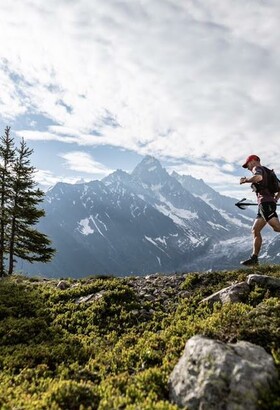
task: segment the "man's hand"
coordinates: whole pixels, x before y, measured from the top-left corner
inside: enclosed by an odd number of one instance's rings
[[[274,198],[275,198],[276,201],[278,201],[280,197],[280,192],[276,193]]]
[[[240,184],[243,184],[247,182],[247,178],[245,177],[241,177],[240,180]]]
[[[258,175],[260,174],[256,175],[255,175],[250,178],[245,177],[241,177],[240,182],[240,184],[249,183],[259,183],[263,179],[262,175]]]

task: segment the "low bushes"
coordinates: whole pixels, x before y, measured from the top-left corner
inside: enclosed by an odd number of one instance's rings
[[[167,380],[188,339],[195,334],[202,334],[224,341],[246,340],[261,345],[274,357],[276,364],[280,367],[280,304],[278,296],[262,289],[255,288],[244,303],[221,305],[216,303],[213,309],[199,303],[202,298],[228,285],[245,279],[244,271],[189,274],[180,288],[191,292],[189,297],[170,301],[171,307],[168,311],[159,303],[143,302],[126,283],[125,279],[100,278],[68,282],[72,284],[65,290],[58,290],[55,281],[37,281],[15,276],[0,281],[0,408],[6,410],[18,409],[75,410],[89,409],[110,410],[114,409],[143,410],[177,410],[168,400]],[[279,410],[280,394],[276,385],[273,397],[264,397],[259,409]],[[102,291],[102,297],[90,303],[77,303],[77,298]],[[263,267],[263,273],[280,277],[280,269]],[[143,318],[132,312],[153,308],[153,313]]]

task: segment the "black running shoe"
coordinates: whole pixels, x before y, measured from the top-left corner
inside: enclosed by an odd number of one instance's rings
[[[241,264],[247,266],[251,266],[258,265],[259,261],[258,263],[258,257],[256,255],[252,255],[249,259],[240,262]]]

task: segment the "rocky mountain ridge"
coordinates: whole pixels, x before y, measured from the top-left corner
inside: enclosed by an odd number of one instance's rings
[[[230,250],[234,239],[239,240],[250,235],[250,219],[234,206],[235,200],[221,196],[202,181],[189,177],[180,177],[176,174],[170,175],[154,157],[145,157],[131,174],[118,170],[101,181],[73,185],[60,183],[47,192],[44,207],[47,215],[40,223],[40,229],[52,239],[54,246],[58,251],[52,263],[47,265],[37,264],[23,266],[30,273],[40,273],[46,276],[60,277],[66,274],[75,277],[80,271],[82,275],[95,274],[134,275],[158,272],[164,272],[214,269],[228,262],[224,254],[221,258],[214,248],[222,242],[231,241]],[[243,253],[249,252],[249,246],[243,243],[241,253],[237,246],[235,255],[231,255],[230,262],[232,266],[238,263]]]

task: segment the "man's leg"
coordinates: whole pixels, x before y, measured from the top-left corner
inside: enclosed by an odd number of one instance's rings
[[[262,240],[261,231],[266,224],[266,221],[261,217],[257,217],[257,218],[254,222],[252,229],[253,237],[253,253],[250,258],[246,260],[241,262],[242,265],[249,266],[257,265],[258,263],[258,255],[260,251],[262,243]]]
[[[262,242],[261,230],[263,229],[267,222],[262,218],[257,218],[254,223],[252,228],[253,238],[253,255],[258,256],[261,248]]]
[[[270,219],[267,223],[272,227],[275,232],[280,232],[280,222],[278,218],[279,217],[274,217]]]

